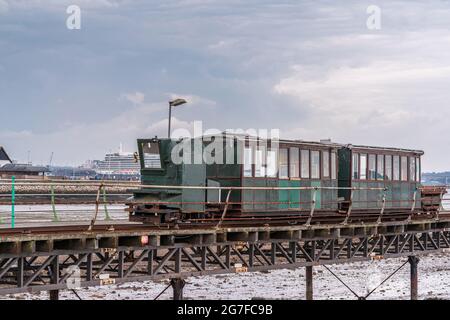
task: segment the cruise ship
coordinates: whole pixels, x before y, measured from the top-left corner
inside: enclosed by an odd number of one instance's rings
[[[102,174],[115,174],[132,175],[136,175],[140,173],[140,165],[135,159],[133,153],[123,152],[121,144],[118,152],[114,153],[109,153],[105,155],[105,159],[101,161],[98,161],[97,166],[95,169],[97,173]]]

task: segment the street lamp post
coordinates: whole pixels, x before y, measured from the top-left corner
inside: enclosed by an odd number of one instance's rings
[[[171,101],[169,101],[169,110],[168,127],[168,137],[170,140],[171,136],[171,111],[172,107],[179,106],[188,102],[184,99],[175,99]]]

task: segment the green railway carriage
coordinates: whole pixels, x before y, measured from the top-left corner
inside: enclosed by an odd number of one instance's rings
[[[357,190],[351,195],[349,190],[339,190],[339,197],[345,198],[345,204],[352,202],[352,208],[357,209],[377,209],[382,207],[383,196],[385,200],[385,208],[392,211],[412,208],[414,203],[415,208],[419,208],[421,196],[420,192],[421,170],[421,157],[424,151],[403,149],[348,145],[342,147],[339,151],[339,186],[369,189],[372,188],[383,188],[386,190]]]
[[[154,138],[152,139],[138,139],[139,160],[141,165],[141,182],[143,185],[178,186],[205,186],[206,176],[205,164],[201,161],[198,165],[194,160],[194,153],[181,155],[190,160],[177,163],[173,161],[172,154],[173,150],[179,145],[179,141],[168,139],[162,139]],[[201,188],[192,190],[173,188],[144,188],[138,190],[134,190],[134,199],[140,202],[146,203],[161,203],[161,207],[177,208],[185,212],[200,212],[204,211],[204,205],[206,190]],[[188,149],[192,149],[197,141],[190,139]],[[173,210],[165,210],[170,216]],[[145,211],[145,206],[140,208]]]
[[[313,142],[298,140],[273,140],[234,134],[221,134],[190,139],[175,140],[154,138],[138,140],[139,159],[141,164],[141,178],[143,187],[134,191],[134,196],[130,206],[130,220],[156,223],[194,219],[218,218],[226,211],[227,217],[288,216],[309,216],[313,208],[316,215],[322,213],[341,217],[352,211],[379,213],[382,207],[391,212],[410,212],[414,202],[416,210],[421,207],[420,180],[420,170],[422,151],[336,144],[329,141]],[[166,186],[181,186],[185,188],[171,188]]]
[[[134,191],[134,203],[141,203],[135,209],[135,215],[146,215],[150,213],[165,215],[169,219],[176,216],[181,212],[193,216],[212,212],[222,208],[217,203],[224,203],[228,197],[229,212],[269,214],[277,214],[284,212],[311,211],[313,193],[315,198],[315,210],[337,210],[337,193],[335,189],[338,185],[338,153],[339,145],[328,142],[323,143],[288,140],[274,141],[246,136],[225,134],[216,136],[206,136],[188,140],[152,139],[138,139],[138,146],[143,188]],[[300,190],[275,189],[271,187],[330,187],[330,189]],[[146,185],[177,186],[196,186],[196,189],[158,188],[145,188]],[[228,187],[237,187],[228,195]],[[174,161],[174,156],[179,158],[183,161]]]

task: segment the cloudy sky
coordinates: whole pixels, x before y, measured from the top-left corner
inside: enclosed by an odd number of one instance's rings
[[[55,164],[81,164],[87,159],[99,159],[107,152],[117,150],[120,141],[128,151],[135,151],[135,138],[167,135],[167,100],[178,95],[187,98],[190,103],[174,111],[174,128],[190,127],[193,121],[202,120],[204,128],[280,128],[282,137],[310,140],[330,138],[336,142],[425,149],[424,170],[450,170],[450,3],[446,1],[338,1],[200,0],[0,0],[0,142],[16,160],[26,161],[29,153],[34,164],[47,164],[53,151]],[[67,7],[74,4],[81,8],[81,30],[70,30],[66,28]],[[381,8],[381,30],[369,30],[366,24],[370,4]]]

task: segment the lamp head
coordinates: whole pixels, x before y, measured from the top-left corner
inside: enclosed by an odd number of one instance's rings
[[[184,99],[177,98],[179,99],[175,99],[171,101],[169,101],[169,105],[172,107],[179,106],[188,102]]]

